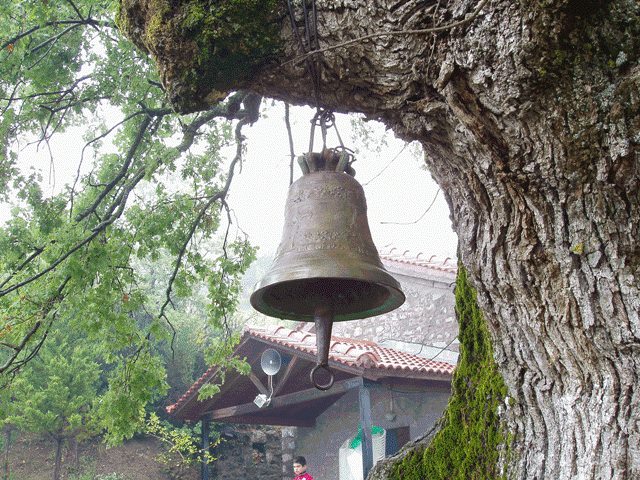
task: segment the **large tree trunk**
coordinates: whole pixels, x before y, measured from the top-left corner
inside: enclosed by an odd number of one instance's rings
[[[640,184],[640,68],[638,64],[640,26],[637,0],[489,1],[470,23],[435,35],[399,35],[376,38],[321,54],[321,104],[339,111],[359,111],[386,123],[404,138],[423,142],[427,165],[447,196],[459,242],[459,254],[469,271],[493,338],[496,358],[514,402],[503,415],[514,434],[508,471],[513,478],[594,479],[640,478]],[[317,0],[321,48],[376,32],[421,28],[463,20],[478,3],[464,0]],[[198,109],[216,97],[225,82],[197,82],[198,75],[186,77],[185,51],[195,58],[201,49],[170,21],[161,35],[145,35],[153,13],[144,6],[154,1],[128,1],[122,11],[128,33],[157,60],[166,87],[177,108]],[[314,92],[304,62],[282,64],[301,53],[286,17],[268,19],[280,28],[281,60],[257,64],[249,76],[233,79],[232,85],[294,102],[314,103]],[[162,10],[164,16],[179,20],[182,6]]]

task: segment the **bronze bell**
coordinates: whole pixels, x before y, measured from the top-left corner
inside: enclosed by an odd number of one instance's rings
[[[265,315],[285,319],[314,321],[316,325],[318,363],[311,373],[312,383],[321,390],[329,389],[333,383],[333,376],[328,369],[328,356],[333,322],[365,318],[386,313],[400,306],[406,300],[399,283],[384,269],[372,239],[366,215],[366,202],[362,186],[356,181],[344,155],[326,149],[322,154],[313,153],[299,159],[304,175],[290,186],[285,211],[285,223],[281,242],[270,270],[257,285],[250,299],[252,306]],[[319,369],[327,370],[330,381],[319,386],[315,376]]]

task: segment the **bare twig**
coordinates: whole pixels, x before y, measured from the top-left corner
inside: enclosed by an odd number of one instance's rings
[[[397,160],[407,147],[408,143],[405,142],[405,143],[402,148],[394,158],[390,161],[375,175],[365,183],[362,184],[363,187],[369,184],[377,178],[393,163]]]
[[[441,347],[439,351],[434,355],[429,358],[429,360],[433,360],[439,356],[442,352],[446,350],[452,345],[454,341],[458,339],[458,336],[456,335],[443,347]]]
[[[440,191],[440,189],[438,189],[431,202],[427,208],[421,215],[419,218],[413,221],[409,222],[381,222],[381,224],[406,225],[409,225],[414,224],[420,221],[430,210],[433,206],[437,198]]]

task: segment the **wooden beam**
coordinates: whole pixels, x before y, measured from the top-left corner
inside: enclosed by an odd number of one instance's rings
[[[256,387],[259,391],[261,393],[268,396],[269,395],[269,391],[255,374],[252,370],[248,376],[251,381]]]
[[[274,408],[285,407],[323,398],[325,398],[344,393],[348,390],[359,387],[362,383],[362,379],[359,377],[349,379],[336,382],[331,389],[324,391],[312,388],[273,398],[268,408]],[[258,412],[265,411],[256,405],[252,402],[205,412],[213,420],[221,420],[230,417],[241,416]]]
[[[199,389],[198,389],[192,393],[190,397],[187,398],[177,410],[171,413],[171,415],[177,418],[185,418],[180,415],[182,411],[194,401],[196,401],[199,393]],[[203,384],[204,385],[209,383],[218,375],[219,369],[215,369],[208,377]],[[237,346],[235,351],[238,351],[246,345],[251,337],[248,336]],[[235,377],[235,381],[242,377],[240,374]]]
[[[436,373],[431,373],[419,372],[408,370],[405,371],[401,370],[395,370],[389,371],[377,369],[363,369],[360,375],[367,379],[374,381],[381,381],[387,378],[402,378],[420,381],[428,381],[451,382],[452,375]]]
[[[293,355],[286,369],[283,374],[281,379],[279,379],[276,387],[273,394],[274,397],[279,394],[289,378],[293,369],[296,365],[298,361],[298,357]]]
[[[370,393],[365,381],[359,388],[359,398],[360,422],[362,429],[362,452],[363,474],[363,478],[366,478],[373,465],[372,432]]]
[[[240,416],[225,418],[223,422],[228,423],[249,424],[258,425],[292,426],[298,427],[314,427],[316,424],[315,419],[303,418],[285,418],[282,416],[269,416],[247,415],[245,416]]]

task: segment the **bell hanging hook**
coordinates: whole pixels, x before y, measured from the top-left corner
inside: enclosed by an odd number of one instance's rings
[[[323,151],[326,147],[326,142],[328,130],[333,127],[336,131],[341,146],[343,146],[342,140],[337,129],[334,112],[331,110],[318,108],[310,123],[311,123],[309,149],[309,156],[313,151],[315,130],[316,126],[319,126],[321,131],[323,146]]]

